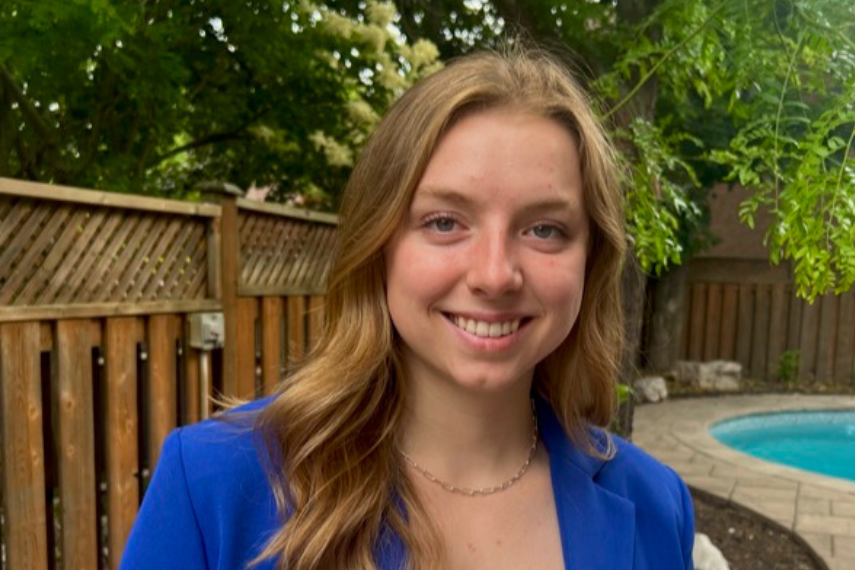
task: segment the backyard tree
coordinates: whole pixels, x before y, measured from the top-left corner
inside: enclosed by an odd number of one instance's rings
[[[223,179],[247,188],[251,185],[272,186],[280,199],[297,196],[315,206],[330,207],[348,174],[356,150],[386,106],[419,75],[430,71],[438,55],[434,46],[426,41],[405,42],[389,25],[397,16],[393,3],[363,2],[348,18],[313,2],[194,0],[188,2],[107,0],[41,0],[37,2],[11,0],[0,3],[0,175],[115,190],[181,196],[198,180]]]

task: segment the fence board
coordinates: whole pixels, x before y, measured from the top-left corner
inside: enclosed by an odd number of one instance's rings
[[[139,301],[138,292],[133,289],[140,281],[144,281],[148,269],[152,262],[152,250],[157,247],[162,235],[167,232],[171,224],[168,218],[155,218],[148,234],[138,235],[135,242],[137,247],[130,246],[136,250],[122,273],[117,286],[126,301],[132,302]]]
[[[736,360],[741,363],[746,370],[750,367],[753,332],[754,299],[752,286],[743,284],[739,286],[738,297],[738,311],[737,318],[738,322],[736,348]]]
[[[123,222],[111,238],[100,263],[98,273],[99,279],[89,285],[91,293],[91,299],[121,301],[121,291],[116,288],[120,272],[125,266],[133,253],[133,248],[131,246],[132,236],[139,235],[146,231],[152,220],[139,214],[123,212],[121,216]]]
[[[804,303],[794,292],[791,286],[787,286],[787,290],[790,296],[789,310],[787,328],[787,337],[786,346],[788,351],[800,351],[801,339],[802,316]]]
[[[711,284],[707,286],[707,293],[705,319],[704,346],[704,360],[714,360],[717,356],[719,352],[719,344],[722,316],[721,308],[722,300],[722,286],[719,284]]]
[[[29,271],[12,271],[3,287],[10,296],[0,295],[0,304],[5,299],[10,298],[13,293],[18,292],[19,296],[15,303],[21,305],[32,303],[34,297],[44,285],[50,275],[37,271],[36,274],[37,278],[33,277]],[[35,241],[29,245],[17,266],[22,268],[37,267],[42,266],[42,258],[46,255],[45,250],[50,247],[51,242],[55,236],[54,232],[42,231]],[[54,211],[47,223],[53,228],[61,228],[72,211],[69,206],[63,206]],[[30,279],[26,286],[21,291],[21,287],[28,278]]]
[[[57,386],[58,397],[59,481],[61,502],[62,552],[62,569],[67,570],[97,570],[98,557],[97,538],[94,420],[91,322],[84,320],[61,320],[56,323],[56,351],[54,380]]]
[[[308,326],[309,332],[309,341],[310,349],[314,348],[320,340],[324,332],[325,314],[325,310],[324,297],[319,295],[314,295],[309,298],[309,308],[308,306],[309,320]]]
[[[221,244],[220,256],[221,288],[225,334],[223,352],[222,391],[228,395],[235,395],[239,392],[238,383],[237,360],[238,356],[237,333],[237,299],[239,283],[238,275],[240,270],[238,216],[237,207],[234,201],[225,201],[222,205],[222,210],[220,234]]]
[[[38,322],[0,325],[0,421],[3,462],[2,481],[5,513],[6,541],[6,560],[8,568],[16,570],[46,570],[48,565],[47,528],[45,496],[45,463],[42,427],[42,405]]]
[[[841,296],[839,306],[839,315],[835,365],[834,366],[834,378],[839,382],[846,382],[855,383],[855,335],[855,291],[851,291]]]
[[[815,378],[816,368],[818,332],[819,326],[820,312],[819,301],[812,303],[804,302],[803,307],[801,324],[800,345],[800,356],[799,377],[803,379],[807,379],[811,380]]]
[[[735,357],[735,352],[737,329],[738,301],[738,286],[731,284],[726,284],[723,289],[722,302],[722,312],[721,335],[719,344],[720,348],[720,358],[727,360],[733,360]]]
[[[88,245],[103,216],[96,216],[92,219],[88,210],[78,210],[73,213],[69,222],[56,242],[50,254],[55,254],[55,266],[48,264],[49,255],[45,262],[45,268],[51,267],[51,277],[46,287],[39,295],[39,302],[43,304],[60,304],[58,297],[73,277],[73,270],[86,251],[87,247],[74,247],[74,242]]]
[[[258,301],[254,298],[239,298],[237,302],[237,335],[234,341],[237,348],[237,392],[229,395],[236,396],[240,398],[254,398],[256,394],[256,370],[258,365],[257,358],[256,323],[258,316]]]
[[[823,379],[834,377],[835,341],[837,331],[838,297],[832,294],[827,294],[818,299],[820,303],[820,321],[818,326],[816,378]]]
[[[758,284],[755,289],[754,321],[750,365],[750,375],[755,378],[765,378],[767,372],[766,368],[769,340],[769,314],[771,303],[771,297],[770,286],[765,284]]]
[[[76,238],[87,246],[82,249],[83,253],[73,265],[73,270],[66,281],[58,291],[54,302],[58,304],[68,303],[75,298],[78,287],[91,281],[92,274],[89,270],[98,258],[101,250],[105,244],[104,237],[110,234],[117,221],[115,217],[107,217],[107,212],[103,209],[98,209],[88,220],[84,231]]]
[[[182,232],[176,239],[176,244],[183,244],[179,253],[171,258],[168,263],[163,263],[154,278],[150,283],[143,296],[149,298],[157,294],[170,298],[180,297],[185,298],[193,298],[197,295],[188,294],[187,288],[188,280],[184,276],[188,271],[193,269],[194,250],[200,246],[204,248],[206,244],[205,235],[205,226],[199,225],[182,227]],[[203,273],[206,269],[199,259],[196,268],[199,273]]]
[[[308,225],[295,223],[293,231],[289,234],[291,238],[283,248],[283,254],[279,265],[276,272],[272,274],[272,284],[279,285],[290,285],[294,283],[291,277],[291,272],[300,250],[303,246],[309,228]]]
[[[136,341],[138,333],[138,325],[135,318],[106,318],[105,329],[106,420],[105,427],[109,436],[106,441],[106,461],[108,492],[108,543],[110,567],[116,569],[139,504],[138,455],[137,383],[136,364]]]
[[[12,236],[16,235],[23,220],[27,218],[32,212],[36,204],[34,201],[26,199],[22,200],[13,198],[3,197],[3,203],[10,204],[0,221],[0,242],[4,247],[4,252],[9,247],[7,242]],[[15,251],[7,251],[10,257]]]
[[[181,346],[183,370],[181,370],[183,386],[181,390],[183,397],[180,420],[181,424],[195,423],[201,419],[200,361],[205,354],[189,345],[190,331],[189,319],[184,318],[181,324],[183,335]],[[207,369],[210,370],[210,364]]]
[[[294,237],[298,227],[298,224],[292,221],[280,220],[275,227],[273,238],[278,246],[273,250],[273,255],[269,263],[263,265],[262,270],[257,279],[250,283],[257,284],[263,287],[276,285],[275,277],[287,258],[293,245]]]
[[[263,392],[266,396],[274,391],[282,376],[283,370],[282,353],[281,349],[284,311],[282,299],[277,297],[263,297],[262,302],[262,372]]]
[[[148,431],[146,439],[148,444],[147,455],[147,464],[151,470],[157,462],[162,444],[169,432],[175,427],[177,414],[176,391],[177,382],[176,373],[176,344],[179,339],[176,327],[176,321],[181,322],[177,317],[165,315],[156,315],[149,318],[148,327],[148,340],[150,375],[149,379],[146,426]]]
[[[287,304],[287,325],[288,359],[289,363],[296,362],[302,359],[305,353],[305,347],[306,343],[305,334],[305,298],[301,296],[288,297]]]
[[[786,297],[786,286],[782,284],[776,284],[772,286],[769,325],[770,332],[766,368],[766,377],[771,378],[775,376],[780,368],[781,357],[785,349],[787,338],[788,306],[788,301]]]

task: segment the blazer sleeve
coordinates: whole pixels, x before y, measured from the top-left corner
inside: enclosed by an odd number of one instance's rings
[[[155,568],[162,570],[204,570],[208,569],[203,539],[189,491],[182,452],[182,438],[181,429],[176,429],[165,440],[155,472],[146,493],[129,537],[118,570],[149,570]]]

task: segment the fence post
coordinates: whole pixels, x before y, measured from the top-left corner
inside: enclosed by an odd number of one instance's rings
[[[219,284],[212,290],[219,291],[223,309],[225,342],[223,347],[222,366],[223,381],[222,388],[224,396],[239,396],[237,368],[237,328],[238,282],[240,276],[238,218],[236,198],[243,195],[243,191],[230,183],[214,181],[201,183],[195,187],[201,191],[203,200],[221,205],[221,217],[219,221],[219,251],[211,254],[218,256],[218,271],[211,271],[210,279],[219,278]],[[218,235],[215,225],[214,236]]]

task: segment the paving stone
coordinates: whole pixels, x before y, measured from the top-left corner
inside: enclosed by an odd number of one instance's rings
[[[758,487],[754,486],[744,487],[740,485],[740,479],[737,479],[736,487],[733,493],[733,500],[739,501],[742,500],[780,502],[786,502],[794,506],[796,501],[797,491],[795,488],[790,488]]]
[[[799,516],[796,522],[796,530],[799,531],[819,533],[825,533],[837,536],[851,537],[855,538],[855,519],[831,516],[826,516],[805,514]]]
[[[812,485],[802,485],[800,489],[800,497],[807,498],[817,498],[830,499],[832,500],[841,498],[841,493],[834,490]]]
[[[731,500],[781,524],[787,528],[793,529],[796,514],[794,501],[775,501],[759,499],[744,496],[737,498],[737,489],[731,496]]]
[[[831,508],[831,512],[833,515],[851,518],[855,518],[855,502],[851,502],[836,500],[832,502]]]
[[[748,469],[741,467],[725,463],[715,464],[712,474],[717,477],[725,477],[744,478],[748,479],[758,477],[757,473]]]
[[[833,536],[831,539],[833,546],[833,552],[836,557],[847,557],[852,558],[855,562],[855,538],[849,537]],[[851,568],[855,568],[854,564]]]
[[[833,552],[832,537],[826,534],[808,533],[799,533],[799,534],[815,552],[824,558],[832,556]]]
[[[831,501],[827,499],[804,498],[800,497],[797,502],[797,512],[801,514],[828,515],[832,514],[831,509]]]
[[[774,489],[797,491],[798,487],[798,483],[785,479],[755,476],[753,477],[737,477],[737,483],[740,488],[751,488]]]
[[[730,500],[732,491],[737,481],[732,478],[727,478],[713,477],[701,475],[681,475],[686,483],[691,487],[715,494],[715,495]]]
[[[708,476],[713,468],[712,464],[698,463],[683,459],[682,461],[665,462],[682,476],[697,475]]]
[[[855,567],[855,558],[845,557],[847,558],[839,558],[833,557],[826,560],[828,568],[828,570],[853,570]]]

